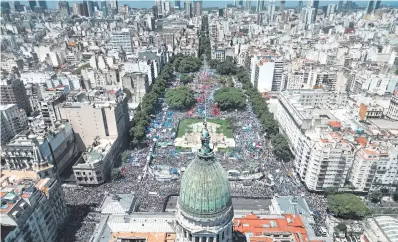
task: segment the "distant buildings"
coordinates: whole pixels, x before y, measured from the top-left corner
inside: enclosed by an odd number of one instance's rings
[[[202,16],[202,7],[203,3],[202,0],[194,0],[193,5],[193,16],[200,17],[198,16]]]
[[[63,193],[60,182],[53,178],[37,178],[36,173],[27,171],[4,171],[0,179],[1,187],[1,212],[0,217],[1,221],[2,241],[32,241],[45,242],[56,241],[57,231],[65,221],[67,214],[67,209]]]

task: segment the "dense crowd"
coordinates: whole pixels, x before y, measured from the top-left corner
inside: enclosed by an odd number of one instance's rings
[[[203,118],[205,114],[209,117],[224,118],[230,120],[236,144],[236,148],[223,152],[216,152],[216,158],[226,170],[248,171],[250,173],[260,172],[264,173],[263,179],[254,181],[231,181],[231,196],[238,197],[270,198],[276,195],[289,195],[300,196],[305,195],[308,203],[314,214],[315,224],[315,231],[319,231],[319,226],[323,226],[326,216],[326,202],[323,196],[312,194],[306,191],[302,184],[294,178],[292,164],[278,161],[273,154],[270,147],[270,141],[265,138],[261,131],[260,124],[252,109],[249,101],[245,111],[220,112],[216,115],[212,112],[213,102],[212,94],[220,87],[215,83],[207,83],[206,88],[196,83],[192,86],[197,87],[197,97],[201,99],[206,98],[206,109],[203,100],[199,101],[195,109],[188,112],[181,112],[168,109],[166,105],[154,116],[147,133],[147,147],[140,149],[136,148],[130,151],[127,161],[122,166],[122,178],[108,182],[99,186],[86,188],[64,187],[65,195],[73,223],[68,223],[61,235],[71,241],[88,241],[95,228],[95,222],[99,219],[91,214],[96,211],[107,193],[134,193],[139,204],[138,211],[159,212],[163,210],[168,194],[178,194],[180,185],[178,179],[160,182],[154,178],[154,167],[168,167],[176,170],[186,166],[195,158],[195,154],[189,151],[178,150],[172,145],[177,131],[179,121],[188,117],[194,117]],[[200,78],[206,78],[207,73],[200,77],[195,79],[197,83]],[[170,143],[159,147],[159,142]]]

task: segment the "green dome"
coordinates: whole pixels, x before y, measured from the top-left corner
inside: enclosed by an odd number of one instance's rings
[[[182,211],[192,216],[197,217],[207,216],[214,214],[218,214],[228,209],[231,205],[231,201],[229,183],[227,175],[220,163],[215,161],[213,156],[213,152],[211,151],[207,154],[199,154],[194,161],[189,164],[182,178],[179,197],[179,205]]]

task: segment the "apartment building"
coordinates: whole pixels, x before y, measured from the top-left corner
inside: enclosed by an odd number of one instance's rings
[[[352,164],[354,155],[355,148],[351,143],[344,139],[342,134],[337,131],[327,130],[319,131],[308,131],[299,140],[297,151],[297,156],[294,163],[297,172],[300,178],[306,185],[309,190],[316,191],[321,191],[329,187],[344,187],[346,179]]]
[[[1,119],[1,128],[0,132],[1,140],[1,145],[5,145],[8,142],[16,135],[27,128],[28,126],[28,121],[27,116],[24,110],[19,108],[16,104],[9,104],[7,105],[0,105]]]
[[[385,188],[391,190],[396,190],[398,183],[398,147],[396,144],[389,143],[385,144],[380,144],[379,147],[380,152],[379,159],[373,181],[371,186],[371,190],[380,190],[381,188]]]
[[[25,130],[17,135],[2,148],[2,157],[4,160],[3,169],[14,170],[34,170],[42,176],[47,176],[53,172],[54,167],[58,173],[62,172],[68,165],[78,150],[71,124],[65,121],[63,122],[57,122],[55,126],[47,129],[42,127],[35,128],[31,127],[30,130]]]
[[[299,138],[303,135],[305,131],[321,125],[326,126],[328,121],[335,118],[327,109],[319,108],[333,101],[334,96],[329,92],[321,90],[288,90],[280,93],[276,117],[277,120],[280,125],[280,129],[286,134],[293,152],[295,153]]]
[[[386,113],[386,117],[390,119],[398,121],[398,95],[397,93],[393,93],[395,94],[391,97],[390,102],[388,109]]]
[[[57,235],[57,231],[66,219],[67,215],[67,210],[63,192],[61,188],[61,184],[54,178],[37,178],[35,172],[23,171],[4,171],[0,179],[1,189],[1,201],[2,199],[0,219],[2,234],[2,238],[4,242],[20,241],[55,242]]]
[[[108,45],[109,48],[115,51],[119,51],[121,48],[127,53],[133,53],[133,47],[132,34],[130,29],[129,28],[125,28],[119,31],[114,31],[110,33],[110,39]]]
[[[268,54],[269,55],[256,56],[252,57],[250,66],[251,72],[250,70],[251,76],[251,81],[254,87],[261,93],[265,92],[274,91],[281,91],[285,85],[284,82],[284,60],[280,56]]]
[[[350,181],[355,190],[362,191],[369,191],[371,187],[377,168],[377,164],[380,158],[380,151],[374,145],[369,147],[362,147],[356,151],[351,170],[349,177],[349,181]]]
[[[10,80],[4,80],[1,82],[0,89],[0,104],[4,105],[9,104],[15,104],[20,108],[25,110],[28,115],[32,111],[25,87],[22,81],[18,79],[12,79]]]
[[[98,138],[94,141],[92,145],[88,147],[86,151],[82,154],[80,158],[73,167],[73,171],[76,178],[76,183],[79,185],[91,185],[100,184],[104,182],[109,178],[111,169],[113,168],[114,161],[118,151],[117,143],[114,141],[117,139],[108,137],[109,138]]]
[[[110,137],[117,138],[118,143],[125,139],[129,126],[129,122],[128,109],[126,95],[119,89],[117,90],[104,90],[101,92],[95,91],[87,93],[88,92],[83,92],[79,93],[79,96],[68,96],[67,101],[56,106],[56,111],[58,120],[69,120],[75,133],[76,139],[80,150],[83,151],[93,144],[94,141],[97,137],[102,138]]]
[[[122,84],[124,88],[128,88],[131,91],[132,95],[132,102],[135,103],[139,104],[146,93],[148,92],[149,88],[148,76],[146,73],[142,73],[138,72],[139,73],[129,73],[125,74],[122,78]]]

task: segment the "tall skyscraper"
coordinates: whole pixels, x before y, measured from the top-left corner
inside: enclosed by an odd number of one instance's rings
[[[81,12],[83,13],[80,15],[88,17],[90,16],[89,13],[88,1],[84,0],[83,0]]]
[[[281,1],[280,2],[280,6],[279,11],[282,12],[284,11],[285,5],[285,1],[283,0]]]
[[[65,14],[63,15],[70,16],[71,12],[70,11],[69,2],[67,1],[59,1],[58,4],[58,8],[60,11],[61,12]]]
[[[298,1],[298,5],[297,9],[298,13],[301,13],[303,6],[303,1]]]
[[[118,1],[116,0],[109,0],[109,6],[113,11],[114,13],[118,13],[119,6],[118,5]]]
[[[201,16],[202,14],[202,4],[203,4],[202,0],[195,0],[193,3],[193,15],[196,16]]]
[[[179,0],[175,0],[175,2],[174,6],[178,8],[182,7],[181,6],[181,1]]]
[[[370,0],[368,3],[366,10],[366,13],[369,14],[373,12],[374,8],[374,1],[372,0]]]
[[[377,0],[375,6],[374,11],[375,11],[380,8],[381,2],[381,0]]]
[[[309,0],[312,2],[312,6],[311,7],[315,9],[315,11],[313,15],[313,18],[312,22],[315,22],[316,20],[316,18],[319,6],[319,0]]]
[[[153,13],[155,20],[159,18],[159,12],[157,4],[156,6],[155,4],[152,8]]]
[[[192,17],[192,4],[190,0],[186,0],[185,3],[185,9],[186,15],[189,15],[187,16]]]
[[[39,5],[39,8],[40,6],[43,10],[47,10],[48,9],[47,4],[47,2],[45,1],[38,1]]]
[[[256,11],[257,13],[264,10],[264,6],[265,4],[264,0],[257,0],[256,5]]]
[[[275,2],[274,0],[270,0],[268,3],[267,7],[268,17],[268,21],[269,23],[273,23],[274,22],[275,12]]]
[[[252,10],[251,9],[251,0],[245,0],[245,9],[248,11]]]
[[[29,6],[32,12],[33,10],[34,12],[35,7],[37,6],[37,2],[34,0],[30,0],[29,2]]]

